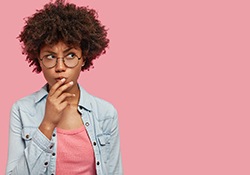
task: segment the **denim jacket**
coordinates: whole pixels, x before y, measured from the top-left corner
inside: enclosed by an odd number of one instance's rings
[[[57,143],[56,128],[50,141],[38,128],[43,119],[45,110],[45,106],[48,93],[45,86],[38,91],[17,101],[12,107],[10,117],[9,144],[8,159],[6,171],[6,175],[18,175],[16,174],[25,175],[55,175],[56,169],[56,151]],[[93,147],[95,157],[96,169],[97,175],[122,175],[123,173],[121,160],[118,121],[116,109],[109,103],[103,100],[88,94],[79,84],[80,92],[80,98],[78,106],[78,110],[81,115],[83,121],[87,132]]]

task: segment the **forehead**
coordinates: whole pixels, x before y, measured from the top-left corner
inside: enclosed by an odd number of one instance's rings
[[[41,47],[40,52],[49,51],[57,52],[64,51],[71,49],[73,49],[77,51],[79,50],[80,52],[81,50],[79,46],[70,45],[64,42],[60,41],[54,44],[49,44],[51,45],[46,44]]]

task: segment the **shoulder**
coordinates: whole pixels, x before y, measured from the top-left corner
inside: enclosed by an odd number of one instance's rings
[[[89,109],[93,114],[97,116],[99,120],[109,119],[112,118],[116,118],[117,116],[117,111],[113,104],[101,98],[95,96],[86,92],[82,87],[81,90],[81,98],[83,98],[80,102],[83,106]]]
[[[32,93],[32,94],[26,96],[16,101],[13,105],[14,108],[19,108],[24,109],[30,106],[34,105],[35,101],[35,96],[34,94],[36,93]]]
[[[91,101],[92,108],[91,112],[92,116],[96,123],[96,127],[100,129],[102,132],[100,133],[104,133],[108,134],[112,133],[112,131],[116,130],[117,127],[118,129],[118,116],[116,108],[109,102],[105,100],[95,96],[91,95],[92,100]]]
[[[97,110],[97,111],[102,113],[108,116],[116,116],[117,112],[116,107],[115,109],[114,105],[107,101],[98,97],[92,95],[93,101],[92,100],[92,105],[93,109]]]
[[[39,102],[46,94],[46,93],[43,89],[42,87],[40,90],[32,93],[31,94],[24,97],[18,100],[13,104],[12,109],[13,110],[20,110],[26,112],[32,112],[32,110],[35,110],[35,107],[38,101]],[[44,94],[43,95],[43,96],[40,95]]]

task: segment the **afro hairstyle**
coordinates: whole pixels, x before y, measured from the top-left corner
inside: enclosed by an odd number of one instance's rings
[[[43,9],[35,11],[37,12],[25,20],[25,25],[18,38],[22,45],[22,52],[26,57],[26,61],[28,61],[30,67],[34,66],[33,72],[40,73],[42,70],[38,60],[40,49],[45,45],[49,45],[53,46],[60,41],[62,41],[68,45],[73,46],[77,46],[81,48],[83,56],[85,60],[85,64],[82,68],[82,71],[87,70],[93,65],[93,60],[105,53],[109,43],[109,39],[107,37],[107,30],[103,24],[97,19],[98,15],[96,11],[87,7],[79,7],[71,3],[67,3],[63,0],[57,0],[54,2],[50,2],[44,5]]]

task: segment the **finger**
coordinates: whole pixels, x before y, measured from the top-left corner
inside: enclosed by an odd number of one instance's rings
[[[58,102],[59,103],[63,103],[64,102],[66,98],[70,98],[75,97],[75,94],[68,93],[64,93],[62,94],[57,98]]]
[[[57,98],[62,94],[63,94],[65,90],[66,90],[73,85],[73,81],[70,82],[62,85],[54,92],[53,96],[56,98]]]
[[[61,80],[56,82],[51,88],[49,92],[51,96],[52,95],[53,95],[58,88],[63,85],[66,79],[64,78],[62,79]]]
[[[67,107],[68,103],[69,102],[65,101],[60,104],[61,106],[61,110],[63,110]]]

